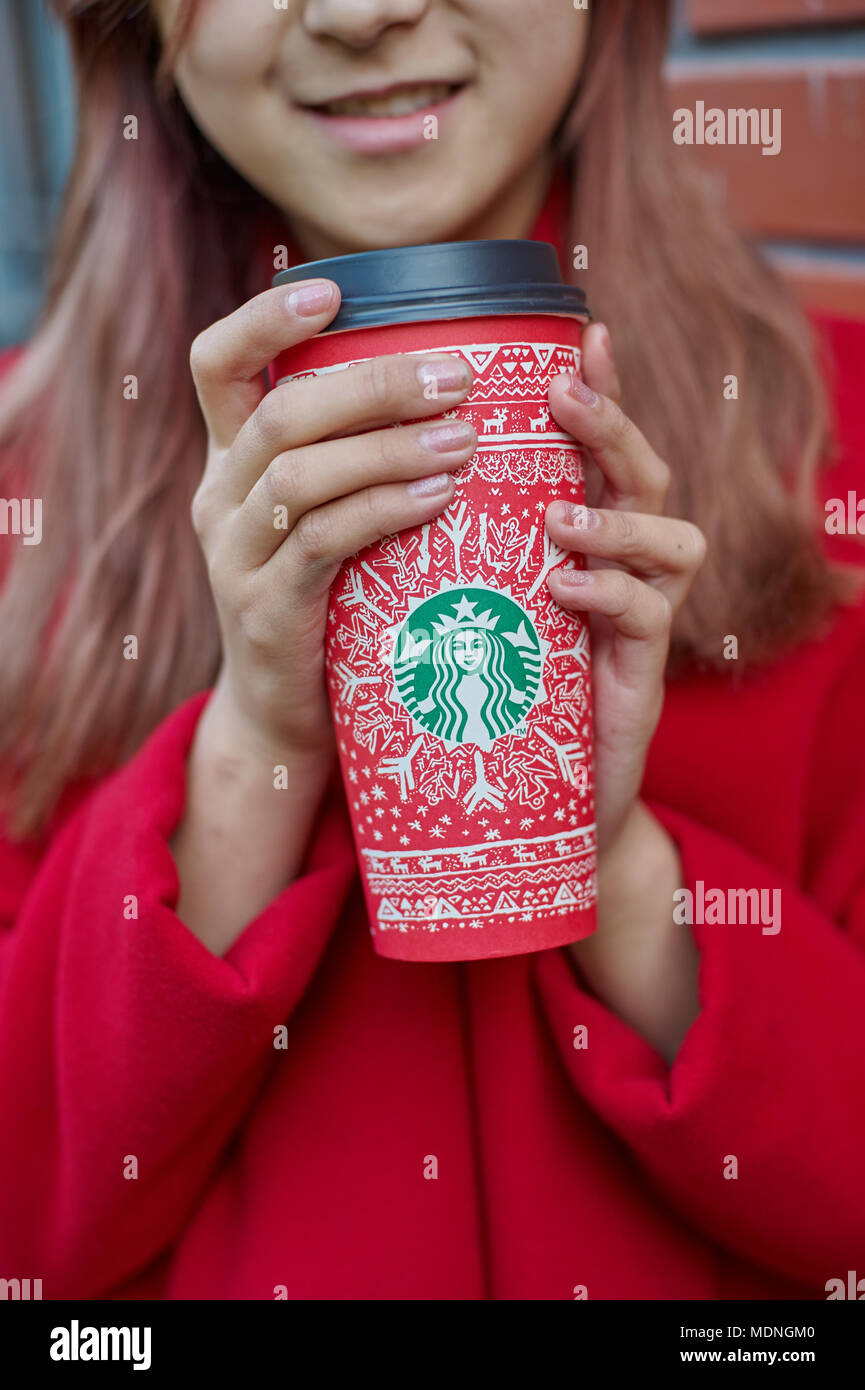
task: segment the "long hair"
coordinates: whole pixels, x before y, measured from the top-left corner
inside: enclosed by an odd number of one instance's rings
[[[161,52],[152,18],[137,0],[52,0],[69,33],[79,104],[77,151],[60,221],[44,310],[31,342],[4,384],[0,413],[3,486],[43,500],[43,544],[17,548],[0,594],[0,757],[13,833],[43,830],[65,787],[103,774],[133,753],[162,718],[186,697],[212,683],[220,661],[218,630],[205,567],[189,519],[189,504],[204,464],[206,438],[188,367],[189,346],[198,332],[270,283],[268,248],[286,240],[285,226],[269,203],[233,171],[195,128],[170,80],[171,67],[193,20],[196,0],[186,0],[168,46]],[[824,403],[805,321],[775,275],[727,228],[690,173],[674,142],[661,73],[667,30],[667,1],[598,0],[592,14],[583,80],[557,135],[573,177],[572,239],[591,248],[586,284],[594,314],[612,326],[628,409],[675,471],[672,511],[697,521],[710,538],[710,558],[675,626],[673,656],[720,666],[723,634],[738,634],[741,665],[764,660],[815,630],[842,593],[841,581],[822,560],[814,533],[812,487],[826,431]],[[722,381],[733,372],[743,386],[737,403],[723,400]],[[129,112],[137,115],[137,139],[123,138]]]
[[[457,692],[465,672],[455,659],[453,649],[457,636],[462,636],[464,630],[453,629],[433,644],[432,655],[433,679],[428,693],[438,712],[433,732],[443,739],[462,741],[467,725],[467,711],[459,700]],[[506,671],[507,652],[502,638],[492,630],[476,629],[486,647],[485,661],[478,674],[486,690],[479,714],[492,737],[507,731],[510,725],[508,701],[514,687]]]

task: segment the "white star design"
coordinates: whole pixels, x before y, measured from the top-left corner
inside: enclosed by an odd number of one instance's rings
[[[475,616],[476,601],[469,601],[464,593],[460,598],[458,605],[453,605],[455,614],[457,620],[466,619],[473,619]]]

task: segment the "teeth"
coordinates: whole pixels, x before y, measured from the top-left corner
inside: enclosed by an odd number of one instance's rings
[[[325,104],[321,109],[327,113],[337,116],[387,117],[405,115],[441,102],[449,96],[451,89],[448,84],[437,84],[394,93],[386,96],[338,100]]]

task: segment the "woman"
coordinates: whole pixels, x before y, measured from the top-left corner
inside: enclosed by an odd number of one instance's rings
[[[865,651],[859,551],[841,569],[823,554],[814,476],[828,449],[822,391],[807,327],[779,283],[724,225],[688,175],[661,84],[667,6],[598,0],[591,13],[535,0],[289,0],[284,9],[229,0],[59,3],[79,69],[81,129],[43,324],[8,375],[3,398],[4,487],[44,498],[43,546],[12,548],[3,594],[2,738],[8,829],[2,850],[2,977],[0,1225],[3,1266],[42,1276],[45,1297],[484,1299],[816,1297],[859,1258],[865,1241],[863,1053],[856,1040],[865,997],[865,759],[858,725]],[[370,540],[442,514],[475,441],[442,419],[471,389],[442,354],[354,369],[352,391],[332,375],[264,393],[260,373],[277,352],[325,328],[339,301],[329,281],[269,291],[274,262],[410,242],[529,235],[588,250],[585,381],[554,380],[548,408],[593,459],[592,510],[550,507],[545,526],[557,545],[590,557],[589,573],[551,571],[553,597],[592,616],[600,904],[597,934],[569,949],[466,965],[399,965],[371,952],[323,681],[322,648],[328,589],[342,559]],[[839,328],[842,403],[856,395],[848,366],[862,335]],[[781,890],[781,924],[732,910]],[[289,509],[288,533],[269,525],[275,502]]]

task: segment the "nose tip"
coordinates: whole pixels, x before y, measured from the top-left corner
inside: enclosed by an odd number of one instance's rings
[[[309,0],[304,9],[304,24],[307,32],[316,37],[332,37],[350,47],[365,48],[372,46],[388,28],[394,25],[415,23],[426,10],[429,0]]]

